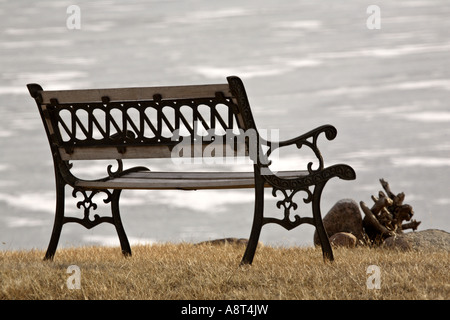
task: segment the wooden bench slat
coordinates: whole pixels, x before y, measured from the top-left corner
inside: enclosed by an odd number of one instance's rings
[[[231,97],[228,84],[211,84],[209,85],[190,85],[186,86],[154,87],[114,88],[102,89],[68,90],[60,90],[56,91],[46,90],[41,92],[44,105],[50,103],[50,99],[57,99],[59,103],[75,103],[102,102],[101,97],[108,96],[111,101],[130,101],[153,100],[153,95],[160,94],[163,99],[189,99],[214,97],[216,92],[222,92],[227,97]]]
[[[116,147],[107,146],[103,147],[76,147],[71,150],[71,153],[67,153],[63,147],[59,148],[59,152],[62,160],[91,160],[114,159],[136,159],[159,158],[172,158],[173,156],[171,149],[166,145],[161,144],[161,145],[126,146],[126,153],[120,153]],[[248,156],[248,151],[236,151],[229,146],[225,144],[219,148],[216,144],[215,149],[221,151],[224,158],[225,157]],[[198,157],[202,155],[204,149],[209,145],[201,145],[199,146],[192,146],[191,153]],[[184,156],[179,159],[188,158],[192,157]],[[239,147],[239,150],[243,148],[245,147]]]
[[[144,172],[130,173],[118,178],[114,178],[107,181],[80,181],[76,183],[77,187],[91,188],[130,189],[183,189],[187,190],[206,189],[237,188],[254,188],[254,183],[253,172],[158,172],[146,171]],[[307,175],[307,171],[285,171],[277,173],[277,176],[285,178],[294,178]]]
[[[254,188],[254,179],[223,179],[219,180],[199,179],[192,180],[172,179],[144,179],[122,178],[117,178],[104,182],[82,182],[74,184],[78,187],[90,188],[126,189],[145,189],[149,190],[154,189],[176,189],[195,190],[200,189],[243,188]]]
[[[115,159],[135,159],[158,158],[167,158],[171,157],[171,152],[169,147],[164,145],[157,145],[153,146],[126,146],[126,153],[120,153],[116,147],[92,147],[74,148],[71,153],[67,153],[64,148],[59,148],[60,155],[62,160],[92,160]]]
[[[165,172],[159,171],[157,172],[151,171],[147,172],[138,172],[130,173],[126,175],[127,178],[146,179],[152,178],[155,179],[190,179],[188,180],[197,179],[209,179],[213,180],[220,179],[250,179],[254,178],[254,172],[243,172],[239,171],[233,172],[220,172],[216,171],[212,172]],[[277,176],[285,178],[291,178],[308,175],[308,171],[302,171],[298,170],[296,171],[282,171],[277,173]]]

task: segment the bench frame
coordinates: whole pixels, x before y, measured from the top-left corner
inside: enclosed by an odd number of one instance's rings
[[[315,225],[320,241],[324,259],[333,260],[333,252],[321,218],[320,199],[326,183],[333,177],[349,180],[357,178],[351,166],[343,164],[326,167],[317,144],[318,137],[323,133],[328,140],[333,140],[338,132],[332,125],[324,125],[290,140],[278,142],[267,141],[259,135],[242,81],[236,76],[227,77],[227,84],[162,87],[44,91],[39,84],[27,84],[30,94],[35,99],[46,131],[53,157],[56,186],[56,205],[54,225],[48,248],[44,259],[53,259],[57,248],[63,225],[67,223],[78,223],[89,229],[105,222],[115,225],[123,255],[131,256],[131,249],[120,217],[119,200],[123,189],[184,189],[189,190],[219,188],[255,188],[255,201],[253,222],[249,239],[241,264],[252,264],[262,228],[265,224],[274,223],[290,230],[304,223]],[[241,142],[248,156],[250,147],[255,147],[256,154],[253,158],[253,172],[249,174],[201,173],[201,179],[193,173],[178,174],[158,173],[163,179],[161,184],[156,183],[158,174],[145,167],[135,167],[124,170],[123,159],[169,158],[180,140],[163,134],[164,125],[173,134],[183,125],[189,132],[189,136],[181,138],[191,144],[197,143],[199,138],[193,126],[180,111],[181,105],[192,109],[193,118],[210,130],[220,127],[226,129],[253,130],[256,134],[256,141],[251,142],[247,139]],[[274,173],[270,171],[270,156],[276,149],[291,145],[310,148],[317,159],[318,165],[313,170],[313,163],[307,163],[307,170]],[[108,177],[90,181],[78,178],[71,171],[73,160],[116,159],[119,166],[114,172],[111,164],[107,168]],[[277,202],[277,208],[283,210],[284,219],[264,217],[264,190],[271,187],[274,198],[281,192],[284,199]],[[77,207],[84,210],[84,218],[65,216],[65,186],[73,187],[72,195],[76,198],[80,193],[84,199],[77,203]],[[111,205],[112,216],[90,218],[91,211],[98,208],[92,197],[100,193],[105,193],[104,203]],[[300,190],[308,195],[302,201],[312,206],[312,217],[291,216],[298,206],[293,198]],[[209,122],[199,112],[199,105],[207,105],[212,113]],[[218,138],[208,130],[208,138],[201,137],[204,149]],[[170,121],[163,111],[164,107],[173,108],[175,124]],[[138,124],[127,115],[131,107],[139,113]],[[215,107],[219,104],[229,109],[224,117],[218,114]],[[145,112],[150,109],[156,110],[156,121],[149,118]],[[236,141],[239,135],[226,136],[226,141]],[[62,118],[63,111],[70,116],[67,124]],[[76,112],[87,114],[87,119],[83,121]],[[120,113],[119,119],[112,114],[112,109]],[[100,121],[94,112],[104,115]],[[149,138],[145,133],[150,131],[154,136]],[[85,138],[78,138],[81,133]]]

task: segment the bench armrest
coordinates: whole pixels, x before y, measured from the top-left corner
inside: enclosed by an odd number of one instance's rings
[[[323,132],[328,140],[332,140],[337,136],[337,131],[335,127],[331,125],[324,125],[319,127],[297,137],[291,139],[278,142],[268,141],[260,138],[261,145],[268,147],[268,149],[264,156],[267,164],[270,165],[269,159],[271,154],[275,150],[279,148],[288,146],[292,145],[296,145],[298,149],[304,146],[309,147],[314,153],[318,160],[319,164],[318,168],[315,170],[312,169],[313,163],[309,162],[307,166],[308,172],[311,174],[318,171],[323,170],[324,166],[323,158],[319,149],[317,145],[317,141],[320,134]]]

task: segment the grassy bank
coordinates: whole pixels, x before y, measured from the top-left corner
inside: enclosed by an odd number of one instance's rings
[[[332,263],[324,263],[320,249],[312,248],[276,248],[264,246],[258,249],[252,266],[238,267],[244,249],[242,245],[224,245],[163,244],[159,245],[133,247],[133,257],[123,258],[118,248],[106,248],[102,247],[63,249],[58,250],[54,261],[42,261],[43,251],[28,251],[0,252],[0,299],[238,299],[445,299],[450,300],[449,251],[403,252],[384,249],[359,248],[349,249],[339,248],[334,250],[336,260]],[[67,280],[76,274],[66,273],[69,265],[78,265],[80,272],[80,289],[68,289]],[[367,269],[372,265],[379,267],[380,289],[367,289],[367,279],[376,275]]]

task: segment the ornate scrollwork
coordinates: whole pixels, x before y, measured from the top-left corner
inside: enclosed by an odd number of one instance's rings
[[[250,106],[246,92],[243,84],[241,79],[235,76],[227,77],[228,82],[230,86],[230,89],[238,104],[238,108],[239,108],[246,126],[245,130],[252,129],[257,131],[256,125],[251,111]]]
[[[275,223],[280,225],[289,230],[290,230],[303,223],[315,224],[313,217],[301,217],[297,214],[293,216],[293,221],[291,215],[298,207],[297,203],[293,201],[294,196],[300,191],[306,192],[306,196],[302,199],[305,204],[312,203],[317,209],[320,195],[322,189],[328,180],[336,176],[342,179],[351,180],[355,178],[355,173],[353,169],[346,165],[334,165],[317,172],[309,173],[308,175],[295,178],[282,178],[275,175],[263,175],[263,177],[273,188],[272,194],[275,198],[280,191],[284,198],[276,203],[278,209],[283,209],[284,216],[283,219],[269,218],[264,218],[264,224],[269,223]],[[312,192],[310,187],[314,187]]]
[[[280,191],[284,197],[284,198],[276,203],[277,208],[279,209],[283,208],[283,212],[284,216],[283,219],[269,218],[264,218],[264,223],[274,223],[278,224],[282,226],[288,230],[292,229],[303,223],[313,223],[312,218],[308,217],[300,217],[297,213],[293,217],[294,220],[291,220],[291,212],[297,210],[298,206],[296,202],[294,202],[293,198],[299,191],[303,191],[307,194],[305,198],[303,198],[303,203],[310,203],[313,198],[313,193],[307,188],[292,190],[281,189],[274,187],[272,191],[272,195],[277,198],[277,193]]]
[[[110,101],[108,97],[102,97],[102,102],[82,103],[61,103],[56,99],[51,99],[51,103],[46,105],[46,110],[54,132],[52,136],[53,143],[60,148],[64,148],[67,154],[73,154],[74,148],[83,147],[95,147],[99,145],[116,147],[119,153],[123,154],[127,152],[127,147],[144,145],[174,145],[179,143],[172,137],[178,135],[180,130],[186,129],[192,141],[200,137],[195,129],[196,123],[200,123],[209,132],[214,132],[216,128],[225,131],[234,129],[235,124],[240,125],[236,118],[236,105],[230,97],[225,97],[223,92],[216,92],[214,97],[178,99],[163,99],[160,94],[155,94],[153,100],[131,101]],[[217,111],[218,105],[227,107],[226,114]],[[202,137],[202,141],[206,144],[211,140],[211,136]],[[207,108],[201,110],[199,106]]]
[[[108,165],[107,169],[108,177],[111,178],[115,178],[123,174],[123,161],[120,159],[116,159],[116,160],[118,163],[118,167],[116,171],[112,171],[112,169],[113,165]]]
[[[84,212],[84,216],[82,219],[73,217],[65,217],[65,222],[76,222],[82,225],[88,229],[90,229],[101,223],[106,222],[113,223],[112,217],[101,217],[97,214],[95,214],[92,220],[90,217],[91,210],[97,210],[97,204],[93,201],[93,197],[100,192],[106,193],[107,198],[103,200],[105,204],[112,201],[112,193],[108,190],[87,190],[79,188],[74,188],[72,195],[75,198],[77,198],[77,194],[81,193],[84,199],[78,202],[76,206],[79,209],[83,208]],[[90,194],[87,193],[90,192]]]
[[[325,168],[323,158],[319,148],[317,144],[319,136],[323,133],[328,140],[333,140],[337,136],[337,132],[336,128],[330,125],[323,125],[302,135],[292,139],[284,141],[278,142],[264,141],[264,139],[260,138],[261,143],[268,148],[266,152],[265,157],[269,158],[271,154],[275,150],[279,148],[294,145],[299,149],[300,149],[304,146],[309,148],[313,153],[318,163],[317,168],[313,168],[314,162],[309,162],[306,167],[310,175],[317,173],[321,171]]]

